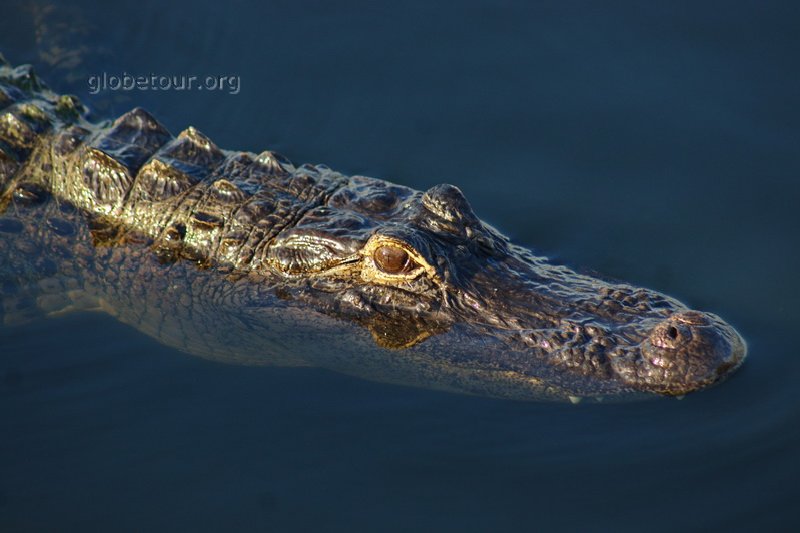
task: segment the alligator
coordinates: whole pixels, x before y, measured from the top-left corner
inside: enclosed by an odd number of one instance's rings
[[[340,174],[323,165],[295,165],[275,152],[254,153],[222,150],[192,126],[175,136],[145,110],[136,107],[113,121],[96,121],[77,97],[53,93],[28,65],[13,67],[0,57],[0,311],[6,324],[39,314],[54,315],[76,310],[101,310],[178,350],[210,359],[243,364],[321,367],[374,380],[504,398],[569,401],[681,396],[719,382],[741,366],[747,346],[738,333],[715,314],[694,310],[659,292],[574,271],[515,244],[476,215],[458,187],[443,183],[423,192],[378,179]]]

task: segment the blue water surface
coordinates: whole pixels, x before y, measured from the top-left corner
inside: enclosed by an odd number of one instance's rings
[[[13,0],[0,7],[0,51],[15,64],[30,63],[57,92],[77,94],[101,116],[112,118],[137,105],[148,109],[175,134],[192,124],[226,149],[280,151],[296,162],[324,163],[344,173],[377,176],[422,190],[444,181],[460,186],[480,217],[541,254],[668,293],[697,308],[715,312],[736,326],[750,344],[749,359],[738,374],[719,387],[683,399],[614,405],[569,405],[500,401],[368,382],[322,370],[226,366],[184,355],[102,315],[75,314],[0,330],[0,531],[797,531],[800,463],[800,360],[796,336],[799,313],[800,93],[800,11],[796,2],[458,2],[257,2],[198,0],[117,2]],[[103,75],[236,76],[239,90],[91,90],[88,79]]]

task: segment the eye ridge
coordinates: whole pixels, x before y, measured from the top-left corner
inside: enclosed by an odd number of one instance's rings
[[[411,272],[419,266],[415,261],[413,261],[407,251],[400,247],[388,245],[383,245],[375,249],[373,253],[373,259],[377,267],[385,273],[393,275],[405,274]]]

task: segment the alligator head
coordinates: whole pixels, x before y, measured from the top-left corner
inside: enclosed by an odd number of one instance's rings
[[[405,351],[440,333],[458,332],[437,356],[460,368],[498,371],[519,381],[558,383],[563,395],[576,396],[633,393],[682,395],[715,383],[735,369],[745,357],[746,345],[737,333],[717,316],[688,309],[682,303],[654,291],[583,275],[533,255],[478,219],[458,187],[441,184],[423,193],[376,179],[355,176],[323,205],[308,212],[293,229],[284,231],[273,244],[265,261],[295,287],[286,297],[306,301],[328,314],[367,326],[378,346]]]

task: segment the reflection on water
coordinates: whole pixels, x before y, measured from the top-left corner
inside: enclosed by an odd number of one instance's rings
[[[560,259],[675,295],[695,307],[713,310],[737,326],[749,342],[751,357],[740,373],[723,386],[684,400],[625,405],[569,406],[498,401],[370,383],[320,370],[227,366],[183,356],[101,315],[79,314],[0,331],[0,530],[171,529],[392,529],[510,530],[535,524],[544,529],[719,529],[786,528],[794,523],[800,428],[794,380],[799,368],[789,328],[797,323],[796,246],[797,155],[796,69],[792,67],[797,9],[792,3],[682,9],[638,5],[580,11],[557,3],[536,6],[464,4],[456,11],[422,5],[402,12],[372,4],[338,9],[281,2],[262,7],[227,4],[141,1],[129,6],[97,6],[83,1],[44,7],[55,30],[43,30],[29,7],[15,3],[0,23],[0,49],[13,63],[36,62],[42,76],[61,92],[75,92],[109,117],[141,104],[177,132],[192,123],[223,147],[284,152],[296,161],[319,161],[346,172],[383,177],[421,190],[446,180],[463,189],[479,215],[524,242]],[[236,75],[242,79],[240,93],[129,91],[88,95],[88,75],[124,71],[136,74]],[[62,70],[41,56],[58,34],[82,61]],[[59,10],[82,17],[88,30],[72,37],[58,29]]]

